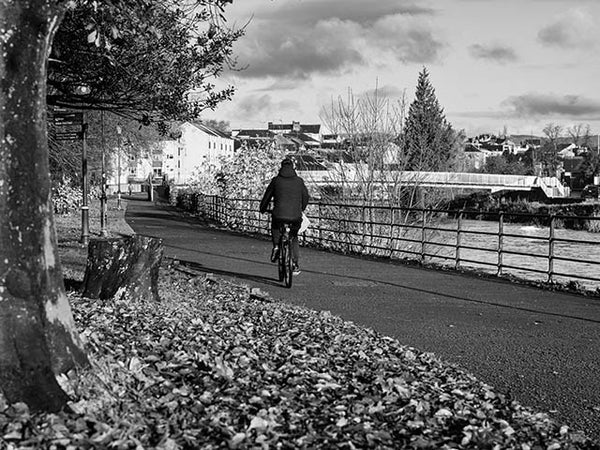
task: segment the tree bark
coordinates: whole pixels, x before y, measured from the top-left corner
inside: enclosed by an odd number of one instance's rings
[[[48,162],[48,147],[46,125],[46,78],[47,60],[53,36],[62,17],[64,6],[61,1],[39,0],[0,0],[0,388],[10,402],[25,401],[34,410],[56,411],[64,407],[67,398],[56,381],[54,374],[64,372],[77,365],[87,364],[87,359],[75,327],[64,286],[51,204],[51,186]]]
[[[106,300],[111,298],[120,299],[143,300],[148,299],[159,302],[158,285],[159,270],[163,254],[162,240],[143,236],[135,235],[130,237],[115,239],[95,239],[90,241],[88,249],[88,256],[82,295],[87,298]]]

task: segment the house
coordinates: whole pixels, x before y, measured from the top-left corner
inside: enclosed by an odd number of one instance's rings
[[[343,137],[338,134],[323,134],[322,137],[322,143],[321,148],[328,149],[338,149],[342,148],[345,141]]]
[[[241,129],[232,131],[232,136],[235,140],[236,149],[243,146],[250,147],[258,145],[269,145],[273,147],[283,149],[291,152],[304,151],[321,147],[321,136],[320,132],[321,128],[321,124],[312,124],[306,125],[299,122],[293,122],[289,124],[275,124],[272,122],[268,122],[267,129]]]
[[[579,152],[579,148],[576,144],[572,143],[568,144],[559,144],[557,147],[557,153],[560,158],[571,158],[575,157],[578,153]]]
[[[536,149],[542,146],[542,140],[541,138],[537,138],[531,137],[533,138],[526,138],[522,144],[523,147],[528,147]]]
[[[286,133],[281,135],[282,136],[294,144],[296,151],[307,151],[305,150],[320,148],[321,143],[310,136],[306,134],[302,133],[295,134],[293,133]]]
[[[112,193],[134,191],[132,192],[144,191],[144,187],[151,175],[154,180],[162,181],[163,153],[163,142],[156,142],[148,146],[136,147],[129,141],[124,141],[120,146],[116,148],[108,154],[108,160],[106,161],[107,175],[106,181],[108,192]]]
[[[167,180],[172,181],[176,184],[186,184],[193,180],[195,173],[201,168],[209,166],[220,167],[222,157],[234,156],[234,140],[227,134],[201,123],[185,122],[179,126],[180,134],[177,138],[176,150],[171,141],[166,141],[163,146],[163,175]]]
[[[273,145],[276,149],[281,150],[287,152],[296,152],[298,149],[297,143],[281,134],[275,134],[273,138]]]
[[[232,156],[234,151],[234,140],[225,133],[200,123],[184,122],[178,126],[178,130],[165,139],[154,144],[150,150],[122,152],[119,162],[116,153],[110,166],[115,167],[120,163],[121,171],[121,179],[119,184],[117,172],[108,178],[108,184],[116,186],[120,184],[123,192],[129,184],[135,192],[141,190],[151,176],[155,184],[164,180],[179,184],[185,184],[192,181],[198,169],[210,165],[214,167],[219,167],[221,157]]]
[[[250,147],[266,145],[271,145],[276,134],[271,131],[262,129],[239,129],[235,130],[232,130],[231,136],[235,141],[235,150],[243,146]]]
[[[321,142],[321,124],[302,124],[299,122],[295,121],[290,124],[275,124],[272,122],[268,122],[268,130],[274,133],[278,134],[289,135],[293,135],[297,136],[301,134],[308,135],[313,141]]]
[[[585,184],[585,175],[583,165],[585,158],[583,157],[568,157],[562,160],[562,171],[561,181],[567,186],[575,190],[583,188]]]

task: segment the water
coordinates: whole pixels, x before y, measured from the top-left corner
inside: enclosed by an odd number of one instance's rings
[[[553,272],[553,281],[564,283],[575,280],[584,288],[594,290],[600,288],[600,265],[593,262],[600,262],[600,233],[566,229],[555,229]],[[536,281],[547,281],[548,277],[550,246],[549,241],[550,229],[546,227],[518,224],[505,223],[501,257],[502,273]],[[462,220],[461,245],[475,248],[461,248],[460,253],[461,262],[460,267],[471,268],[497,274],[499,261],[498,242],[499,223],[489,221]],[[445,232],[433,231],[429,233],[427,240],[455,245],[457,221],[446,221],[438,226],[454,232]],[[455,258],[455,248],[430,244],[431,248],[426,252]],[[447,260],[443,262],[439,257],[429,257],[428,261],[453,265],[454,261]],[[575,275],[599,278],[599,282],[575,277]]]

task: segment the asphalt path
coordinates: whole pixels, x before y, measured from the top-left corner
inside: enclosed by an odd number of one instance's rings
[[[397,339],[400,343],[436,354],[442,360],[459,365],[481,380],[536,411],[549,413],[555,419],[600,441],[600,299],[547,291],[506,281],[343,255],[301,247],[300,265],[303,273],[294,278],[293,288],[287,290],[278,282],[276,266],[269,262],[270,241],[217,229],[165,205],[142,201],[128,201],[126,220],[136,233],[162,238],[167,257],[176,258],[197,271],[233,278],[289,303],[317,310],[327,310],[348,320]]]

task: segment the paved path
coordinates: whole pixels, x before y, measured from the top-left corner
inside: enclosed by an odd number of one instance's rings
[[[325,310],[399,340],[403,344],[434,353],[444,360],[458,364],[484,381],[538,411],[550,412],[553,417],[600,440],[600,300],[541,290],[500,280],[481,279],[476,276],[430,270],[387,262],[380,262],[301,248],[302,274],[295,278],[292,289],[284,289],[276,279],[276,266],[268,262],[270,243],[266,240],[256,239],[210,228],[193,218],[187,218],[167,206],[130,200],[125,219],[137,233],[163,238],[167,256],[178,258],[197,270],[234,278],[291,303],[319,310]]]

